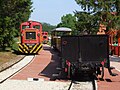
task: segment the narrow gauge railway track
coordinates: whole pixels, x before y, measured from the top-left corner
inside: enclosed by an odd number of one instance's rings
[[[81,82],[79,81],[71,81],[71,83],[68,89],[69,90],[97,90],[95,82],[96,84],[96,81],[94,80],[92,81]]]
[[[0,73],[0,84],[7,80],[8,79],[15,74],[21,70],[31,62],[35,56],[36,55],[27,55],[29,56],[25,56],[23,59],[16,63],[12,65],[6,69],[1,72]]]
[[[80,80],[71,80],[70,86],[69,86],[68,90],[97,90],[97,84],[95,79],[91,79],[89,80],[82,80],[84,81]]]

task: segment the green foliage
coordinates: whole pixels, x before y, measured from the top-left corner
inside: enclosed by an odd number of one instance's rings
[[[120,2],[120,0],[75,0],[77,4],[79,4],[84,11],[88,11],[97,12],[106,11],[104,12],[108,11],[112,12],[115,11],[116,5],[115,4]]]
[[[19,41],[18,38],[14,38],[11,48],[12,50],[17,51],[18,51],[19,45],[17,42]]]
[[[52,30],[57,27],[52,25],[51,25],[47,23],[42,23],[43,31],[45,31],[49,33],[50,35],[51,30]]]
[[[90,13],[84,12],[76,12],[75,14],[77,18],[77,22],[76,27],[78,31],[79,29],[79,34],[95,34],[97,32],[99,24],[97,21],[99,19],[97,17],[93,17],[96,15],[91,15]]]
[[[19,29],[20,23],[25,21],[29,19],[30,13],[31,15],[32,9],[31,11],[32,5],[31,7],[32,3],[31,0],[0,0],[0,47],[3,47],[3,49],[8,46],[11,47],[13,43],[14,40],[13,40],[16,35],[17,37],[19,33]]]
[[[94,18],[95,17],[100,17],[102,18],[98,19],[99,23],[105,24],[107,27],[107,29],[113,28],[116,29],[120,29],[120,25],[119,27],[120,23],[120,0],[75,0],[78,5],[80,5],[83,10],[92,14],[95,14]]]
[[[76,17],[71,14],[65,14],[67,15],[63,15],[61,18],[61,23],[58,24],[57,27],[67,27],[72,29],[72,33],[75,34],[76,32],[76,25],[75,27],[76,23]]]

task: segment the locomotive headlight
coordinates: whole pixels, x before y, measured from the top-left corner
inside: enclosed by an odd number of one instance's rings
[[[36,34],[39,36],[40,36],[40,33]]]
[[[28,33],[31,35],[32,35],[32,33]]]
[[[34,46],[36,44],[25,44],[28,46]]]

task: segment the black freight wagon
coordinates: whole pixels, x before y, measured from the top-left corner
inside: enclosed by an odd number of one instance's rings
[[[83,35],[81,36],[62,36],[61,39],[61,51],[62,63],[62,67],[64,72],[67,73],[67,77],[70,78],[77,73],[90,74],[90,75],[93,74],[99,75],[100,74],[103,79],[104,73],[104,67],[107,67],[110,74],[114,76],[115,74],[114,75],[111,71],[109,57],[109,49],[108,36],[106,35]]]

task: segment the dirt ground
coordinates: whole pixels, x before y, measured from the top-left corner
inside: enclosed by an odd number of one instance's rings
[[[24,56],[25,55],[17,55],[11,52],[0,52],[0,72],[7,68],[8,67],[16,63],[21,60]]]

